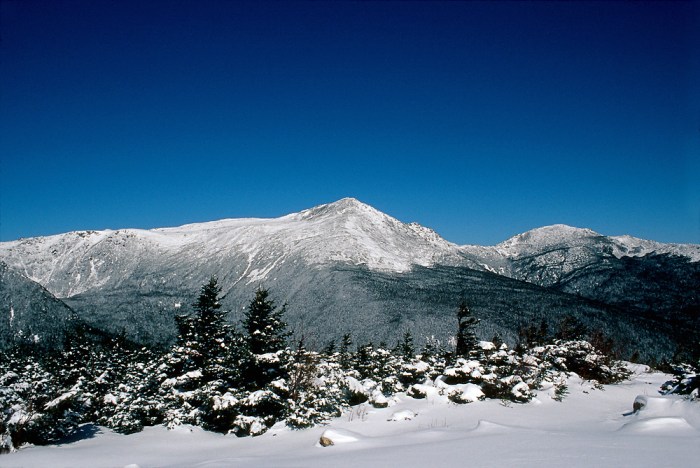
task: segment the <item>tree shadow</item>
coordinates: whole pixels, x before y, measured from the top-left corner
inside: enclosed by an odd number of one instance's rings
[[[60,440],[56,445],[62,445],[71,444],[79,441],[94,438],[98,434],[102,433],[99,427],[93,424],[87,423],[88,424],[83,424],[75,431],[69,435]]]

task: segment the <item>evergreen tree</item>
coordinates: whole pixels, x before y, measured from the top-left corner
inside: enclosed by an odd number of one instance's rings
[[[567,315],[560,321],[558,329],[554,337],[561,340],[582,340],[590,332],[584,323],[573,315]]]
[[[176,318],[179,331],[176,345],[164,358],[163,375],[164,379],[161,384],[161,392],[165,401],[165,419],[170,427],[183,423],[200,424],[209,417],[207,410],[211,394],[226,391],[240,382],[238,369],[240,369],[239,348],[233,329],[225,320],[226,312],[222,311],[218,296],[221,290],[214,276],[201,289],[200,295],[193,306],[194,314]]]
[[[401,356],[408,360],[413,359],[415,351],[414,346],[413,338],[410,330],[406,330],[404,334],[403,339],[399,345],[398,350]]]
[[[457,315],[458,323],[458,332],[456,338],[455,353],[455,358],[463,357],[466,358],[478,351],[478,341],[474,330],[479,321],[477,318],[472,315],[466,301],[462,301],[458,309]]]
[[[286,306],[278,308],[269,297],[269,292],[265,289],[259,288],[256,293],[247,310],[243,324],[246,333],[243,339],[247,355],[244,361],[243,384],[250,393],[239,399],[237,404],[240,414],[236,417],[233,431],[240,436],[262,434],[283,416],[290,389],[286,380],[288,376],[287,358],[285,354],[286,340],[290,334],[285,329],[286,325],[282,318]]]
[[[202,352],[209,353],[221,347],[221,343],[225,340],[228,329],[225,318],[227,313],[221,310],[221,305],[219,301],[219,296],[221,289],[215,277],[211,277],[208,283],[203,286],[194,307],[196,318],[195,325],[196,329],[196,333],[199,339]]]
[[[345,333],[342,338],[339,353],[340,351],[340,359],[339,363],[342,369],[347,370],[353,367],[353,363],[352,354],[350,349],[353,344],[350,333]]]
[[[247,333],[246,338],[249,349],[252,354],[258,355],[280,351],[286,346],[286,339],[290,334],[285,329],[287,324],[281,319],[286,309],[286,304],[279,308],[277,308],[272,300],[268,299],[269,293],[266,289],[260,288],[255,292],[255,297],[251,302],[246,313],[244,323],[244,328]]]
[[[336,351],[336,344],[335,340],[331,339],[324,348],[323,350],[323,354],[327,356],[329,356],[333,355]]]
[[[494,345],[495,349],[500,349],[500,348],[504,343],[499,333],[495,333],[491,341]]]
[[[354,369],[359,373],[360,377],[364,379],[372,377],[374,372],[375,364],[373,361],[374,347],[372,343],[369,343],[364,345],[358,346],[354,362]]]
[[[97,423],[108,426],[116,432],[127,434],[141,431],[145,425],[154,425],[163,421],[163,401],[159,394],[158,369],[162,362],[160,358],[153,350],[144,347],[139,350],[132,350],[125,360],[120,361],[124,369],[118,380],[108,379],[110,386],[104,395]]]

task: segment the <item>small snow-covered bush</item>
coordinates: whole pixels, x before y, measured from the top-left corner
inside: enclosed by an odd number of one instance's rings
[[[345,381],[340,365],[336,362],[322,360],[313,367],[313,379],[305,386],[289,398],[287,402],[286,419],[287,425],[295,429],[299,429],[327,423],[333,418],[341,415],[343,410],[348,407],[345,397]]]
[[[257,436],[266,432],[268,428],[265,418],[254,416],[238,415],[235,420],[233,427],[230,432],[239,437],[252,436]]]
[[[556,371],[574,372],[584,379],[595,381],[600,384],[607,384],[616,383],[629,378],[630,372],[621,362],[615,361],[599,351],[587,341],[579,340],[564,341],[558,340],[551,344],[532,348],[529,352],[552,369]]]
[[[674,378],[664,383],[661,388],[661,392],[665,394],[675,394],[686,395],[693,400],[700,400],[700,360],[696,367],[689,364],[678,364],[673,367]]]
[[[459,384],[451,386],[447,392],[448,399],[454,403],[461,404],[471,403],[477,401],[484,400],[485,396],[479,385],[468,383],[466,384]]]
[[[410,386],[406,392],[407,396],[417,399],[426,399],[429,393],[434,387],[424,384],[415,384]]]

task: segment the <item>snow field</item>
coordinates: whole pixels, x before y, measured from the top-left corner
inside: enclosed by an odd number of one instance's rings
[[[491,399],[457,406],[436,392],[419,401],[402,394],[390,400],[387,408],[374,408],[366,404],[354,407],[327,426],[298,431],[291,430],[279,424],[260,437],[239,438],[207,432],[199,428],[185,426],[169,431],[163,427],[148,427],[143,432],[126,436],[101,428],[93,437],[57,446],[23,448],[15,453],[0,456],[0,466],[7,467],[243,467],[420,467],[438,465],[442,467],[598,467],[695,466],[700,456],[700,404],[674,396],[658,396],[658,387],[670,377],[660,373],[643,373],[643,366],[637,366],[635,376],[630,381],[597,389],[574,375],[568,381],[569,393],[561,403],[552,399],[553,389],[538,391],[536,398],[527,404],[507,403]],[[319,443],[321,435],[333,441],[333,445],[324,447]],[[634,413],[634,401],[645,401],[646,405]]]

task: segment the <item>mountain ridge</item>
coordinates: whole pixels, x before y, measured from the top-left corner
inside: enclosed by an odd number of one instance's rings
[[[475,307],[483,319],[485,333],[497,332],[513,338],[517,324],[525,318],[558,317],[567,310],[577,311],[593,325],[628,331],[634,313],[649,313],[650,305],[659,304],[658,317],[676,313],[674,307],[691,311],[700,300],[683,289],[667,293],[644,278],[659,278],[660,272],[668,272],[689,290],[700,289],[699,245],[662,244],[626,236],[620,239],[601,235],[591,230],[555,224],[523,233],[494,246],[461,246],[445,240],[434,231],[415,223],[404,223],[355,199],[347,198],[276,218],[233,218],[168,228],[83,231],[0,243],[0,260],[67,303],[90,325],[115,332],[130,330],[134,339],[153,342],[168,341],[174,334],[173,316],[182,313],[180,306],[192,303],[194,293],[211,275],[219,277],[225,304],[236,317],[256,287],[264,286],[278,292],[280,301],[290,303],[291,321],[323,334],[331,319],[340,334],[340,324],[363,336],[381,339],[411,324],[422,324],[427,334],[448,332],[453,305],[462,295],[478,297]],[[534,285],[536,289],[519,287],[518,280]],[[636,300],[626,300],[632,284]],[[600,306],[581,302],[581,297],[596,301]],[[623,305],[632,314],[616,312]]]

